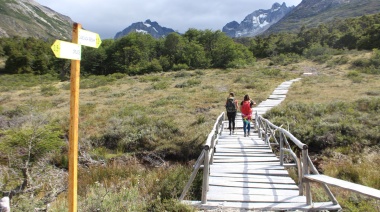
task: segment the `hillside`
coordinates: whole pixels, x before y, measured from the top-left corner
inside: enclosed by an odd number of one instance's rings
[[[343,19],[379,13],[380,11],[380,1],[376,0],[326,0],[322,1],[318,0],[303,0],[295,9],[278,22],[270,27],[265,33],[267,35],[272,33],[283,32],[298,32],[301,27],[305,26],[308,28],[317,26],[322,23],[327,23],[337,19],[343,20]]]
[[[39,4],[33,0],[0,0],[0,37],[10,37],[14,36],[27,37],[33,37],[46,39],[53,38],[68,39],[71,37],[72,25],[72,21],[69,17],[65,16]]]

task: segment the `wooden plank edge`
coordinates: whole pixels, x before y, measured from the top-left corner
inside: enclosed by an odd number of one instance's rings
[[[249,210],[276,210],[274,211],[281,210],[295,210],[310,211],[333,210],[340,210],[342,209],[339,204],[335,205],[331,202],[325,202],[313,203],[313,205],[308,205],[305,203],[252,203],[230,202],[213,202],[209,201],[205,204],[203,204],[199,201],[191,201],[187,200],[182,202],[183,204],[190,205],[198,209],[207,210],[230,211],[241,211],[242,209]]]

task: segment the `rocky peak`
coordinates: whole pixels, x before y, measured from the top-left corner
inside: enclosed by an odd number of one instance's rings
[[[141,22],[137,22],[132,24],[128,27],[124,29],[124,30],[117,33],[114,38],[116,39],[124,36],[130,34],[128,33],[137,32],[151,35],[155,38],[160,38],[164,37],[173,32],[175,32],[173,29],[160,26],[157,22],[153,21],[153,22],[149,19],[145,20],[147,21]]]
[[[229,37],[250,37],[258,35],[262,33],[272,25],[276,23],[293,9],[295,7],[287,7],[285,3],[281,4],[277,3],[274,3],[271,8],[266,10],[262,9],[257,10],[245,17],[245,19],[239,24],[235,21],[229,23],[224,26],[222,31],[226,33]]]

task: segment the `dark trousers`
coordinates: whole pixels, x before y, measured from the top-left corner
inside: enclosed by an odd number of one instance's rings
[[[230,130],[235,130],[235,122],[236,112],[227,112],[227,115],[229,123],[229,130],[232,131]],[[232,124],[232,129],[231,127]]]

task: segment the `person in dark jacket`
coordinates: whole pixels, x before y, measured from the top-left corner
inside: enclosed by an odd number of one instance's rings
[[[232,93],[231,91],[228,98],[227,98],[225,106],[227,111],[227,115],[229,123],[229,127],[230,135],[233,134],[234,134],[235,126],[235,119],[237,112],[238,108],[239,108],[237,100],[235,100],[233,91]]]

